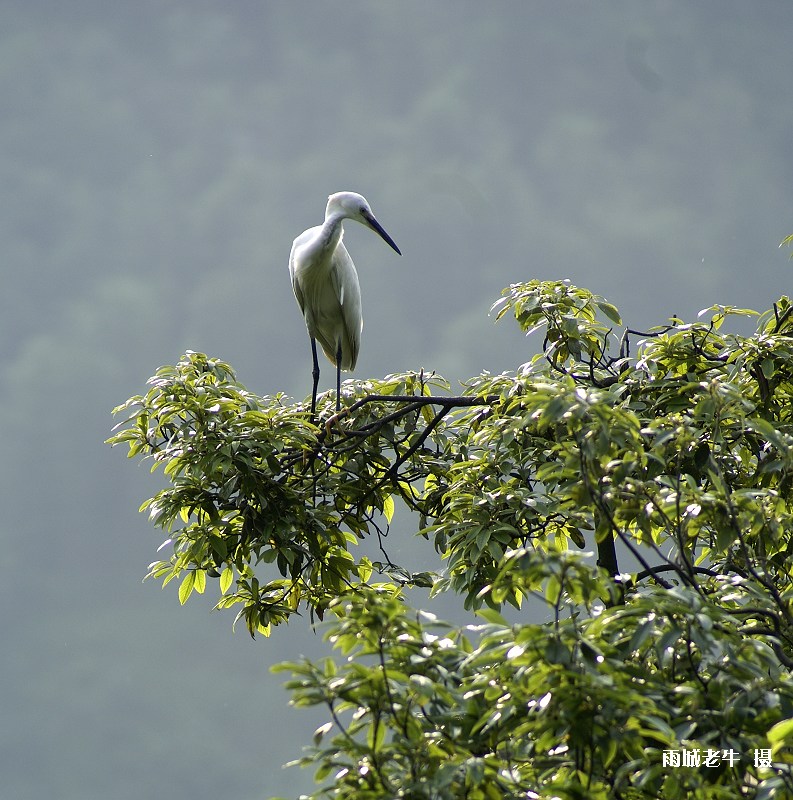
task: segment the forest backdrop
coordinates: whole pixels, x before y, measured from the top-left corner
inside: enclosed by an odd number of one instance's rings
[[[514,369],[536,348],[509,325],[494,326],[486,311],[503,286],[518,280],[570,278],[617,303],[628,325],[646,327],[718,302],[762,309],[790,288],[789,253],[776,246],[793,228],[790,4],[782,0],[679,2],[343,3],[207,2],[5,2],[0,6],[0,223],[3,245],[0,329],[0,420],[4,457],[0,463],[3,654],[0,658],[0,768],[5,794],[18,800],[218,796],[248,800],[307,789],[311,775],[279,768],[309,740],[315,719],[291,709],[270,664],[321,650],[321,637],[296,624],[254,643],[206,598],[180,608],[175,589],[140,582],[160,538],[136,509],[159,482],[102,444],[111,428],[110,408],[143,389],[146,377],[190,348],[225,359],[253,392],[303,397],[309,389],[310,356],[304,327],[292,298],[285,264],[293,236],[321,220],[327,194],[344,188],[362,192],[405,255],[393,260],[376,237],[351,227],[346,238],[361,273],[366,324],[357,378],[424,367],[457,382],[483,370]],[[428,552],[406,532],[392,547]]]

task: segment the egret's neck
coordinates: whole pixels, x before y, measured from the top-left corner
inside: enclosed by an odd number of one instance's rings
[[[345,217],[343,213],[337,211],[328,213],[321,228],[321,239],[329,248],[333,249],[337,246],[343,235],[343,231],[342,222]]]
[[[345,217],[343,213],[339,211],[331,211],[325,213],[325,220],[322,224],[322,241],[327,242],[327,246],[334,249],[344,235],[344,229],[341,224]]]

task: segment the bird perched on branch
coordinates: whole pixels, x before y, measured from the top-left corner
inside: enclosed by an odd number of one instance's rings
[[[339,192],[329,196],[323,224],[307,229],[294,240],[289,258],[289,268],[294,294],[304,318],[311,343],[313,362],[311,416],[315,414],[317,390],[320,373],[316,347],[318,340],[326,357],[336,368],[336,410],[340,411],[340,398],[341,370],[353,370],[357,361],[363,324],[359,280],[353,261],[343,243],[343,220],[347,219],[359,222],[377,233],[401,256],[401,251],[374,216],[368,202],[362,195],[352,192]]]

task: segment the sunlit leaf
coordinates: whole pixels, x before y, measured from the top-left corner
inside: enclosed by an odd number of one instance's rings
[[[383,498],[383,513],[388,523],[391,523],[394,514],[395,506],[393,496],[388,495]]]
[[[234,570],[230,567],[225,567],[221,573],[219,581],[219,585],[221,593],[224,594],[228,591],[232,583],[234,575]]]
[[[190,571],[184,577],[179,587],[178,596],[180,604],[184,605],[195,587],[196,574],[194,571]]]

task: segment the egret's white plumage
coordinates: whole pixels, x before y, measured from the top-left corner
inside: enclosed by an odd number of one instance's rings
[[[319,369],[316,352],[316,340],[320,345],[325,355],[337,367],[337,411],[339,407],[340,370],[354,370],[358,355],[363,324],[358,276],[353,262],[343,243],[343,219],[358,221],[376,232],[401,256],[401,251],[375,218],[365,197],[353,192],[340,192],[329,196],[323,224],[306,230],[294,240],[290,254],[289,267],[295,297],[303,315],[312,345],[313,371],[312,416],[315,408]]]

